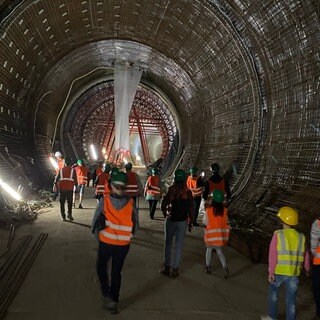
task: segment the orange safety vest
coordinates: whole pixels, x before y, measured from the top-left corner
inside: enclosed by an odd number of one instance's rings
[[[88,168],[84,166],[78,166],[74,169],[76,169],[77,178],[79,186],[80,185],[85,185],[87,184],[88,176]]]
[[[95,171],[96,176],[98,176],[103,173],[103,171],[101,167],[98,167]]]
[[[65,160],[62,158],[60,158],[57,162],[58,168],[56,170],[56,174],[58,174],[61,169],[65,167]]]
[[[131,241],[133,224],[132,219],[133,205],[133,201],[131,198],[128,202],[124,207],[119,210],[117,210],[113,207],[111,202],[110,195],[106,195],[104,198],[104,213],[106,220],[106,228],[99,232],[99,240],[102,242],[113,245],[121,246],[128,245]]]
[[[203,191],[203,187],[197,187],[197,183],[198,177],[188,176],[187,183],[187,188],[192,192],[192,196],[195,198],[196,197],[201,197]]]
[[[209,195],[215,190],[220,190],[224,192],[225,192],[225,182],[223,178],[219,183],[215,183],[210,180],[208,180],[209,188]]]
[[[136,173],[129,171],[127,172],[128,182],[126,188],[126,194],[130,196],[131,197],[135,197],[139,195],[139,189],[137,180]]]
[[[226,246],[229,239],[230,232],[230,228],[227,223],[228,222],[228,218],[227,214],[228,212],[227,208],[224,208],[224,212],[222,216],[215,216],[213,207],[206,208],[207,220],[207,225],[205,229],[204,238],[206,245],[211,246]]]
[[[160,176],[149,176],[147,180],[146,187],[146,193],[153,196],[160,196],[159,177]]]
[[[96,188],[96,192],[94,192],[98,195],[100,195],[104,194],[105,190],[105,185],[108,181],[110,176],[109,173],[102,172],[98,177],[98,180]]]
[[[58,185],[60,190],[73,190],[74,184],[75,186],[74,175],[74,170],[69,166],[67,166],[60,169],[60,180],[58,181]]]
[[[316,248],[314,257],[313,258],[313,265],[320,265],[320,242],[317,248]],[[318,225],[319,230],[320,228],[320,220],[317,221]]]

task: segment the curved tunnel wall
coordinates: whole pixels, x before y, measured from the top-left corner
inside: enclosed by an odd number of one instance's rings
[[[28,156],[37,159],[42,166],[53,139],[56,119],[66,101],[82,92],[87,85],[112,73],[112,62],[115,58],[131,60],[143,66],[145,80],[157,85],[173,101],[182,124],[181,141],[183,148],[182,168],[195,164],[207,171],[212,161],[218,161],[230,177],[234,197],[231,207],[240,224],[249,224],[258,231],[270,233],[274,226],[274,209],[283,204],[294,205],[303,212],[302,221],[306,230],[319,205],[319,134],[320,130],[319,105],[319,26],[319,5],[317,0],[257,1],[252,0],[220,1],[159,1],[58,1],[41,0],[37,1],[16,1],[17,5],[2,12],[0,47],[0,120],[0,151],[5,159],[6,148],[18,157]],[[12,164],[1,161],[1,176]]]

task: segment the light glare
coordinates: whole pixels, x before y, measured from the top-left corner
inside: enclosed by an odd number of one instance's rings
[[[13,198],[19,201],[23,199],[22,198],[20,194],[18,193],[12,188],[7,184],[0,179],[0,185],[3,189],[5,191]]]
[[[58,163],[57,162],[55,158],[51,157],[49,159],[51,163],[51,164],[53,167],[53,168],[57,170],[58,169],[59,169]]]
[[[96,150],[93,144],[91,144],[90,147],[93,160],[97,160],[98,158]]]

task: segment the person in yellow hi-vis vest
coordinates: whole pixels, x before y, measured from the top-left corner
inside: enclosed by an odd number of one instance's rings
[[[285,206],[279,209],[277,216],[280,218],[283,228],[274,232],[269,249],[269,275],[268,280],[270,283],[268,301],[268,316],[262,316],[260,320],[276,320],[278,315],[277,305],[279,289],[282,284],[285,284],[286,288],[286,320],[296,320],[296,296],[299,280],[298,278],[301,272],[303,266],[308,273],[310,269],[310,264],[308,251],[306,249],[305,236],[301,233],[297,232],[293,227],[298,225],[298,212],[293,208]]]

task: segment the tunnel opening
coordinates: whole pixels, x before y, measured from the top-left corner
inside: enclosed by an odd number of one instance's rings
[[[114,82],[111,80],[102,82],[90,88],[81,94],[70,107],[62,120],[59,141],[62,141],[61,148],[66,156],[70,157],[75,161],[80,158],[86,159],[87,163],[94,164],[98,159],[113,163],[119,162],[114,145],[115,139],[115,125]],[[133,162],[134,166],[142,168],[150,166],[161,159],[162,165],[168,168],[172,165],[175,159],[172,154],[179,149],[179,122],[172,101],[159,89],[149,84],[140,83],[138,87],[129,117],[130,148],[131,156],[120,160],[124,162]],[[97,159],[93,156],[90,150],[91,145],[95,146],[97,153]]]

